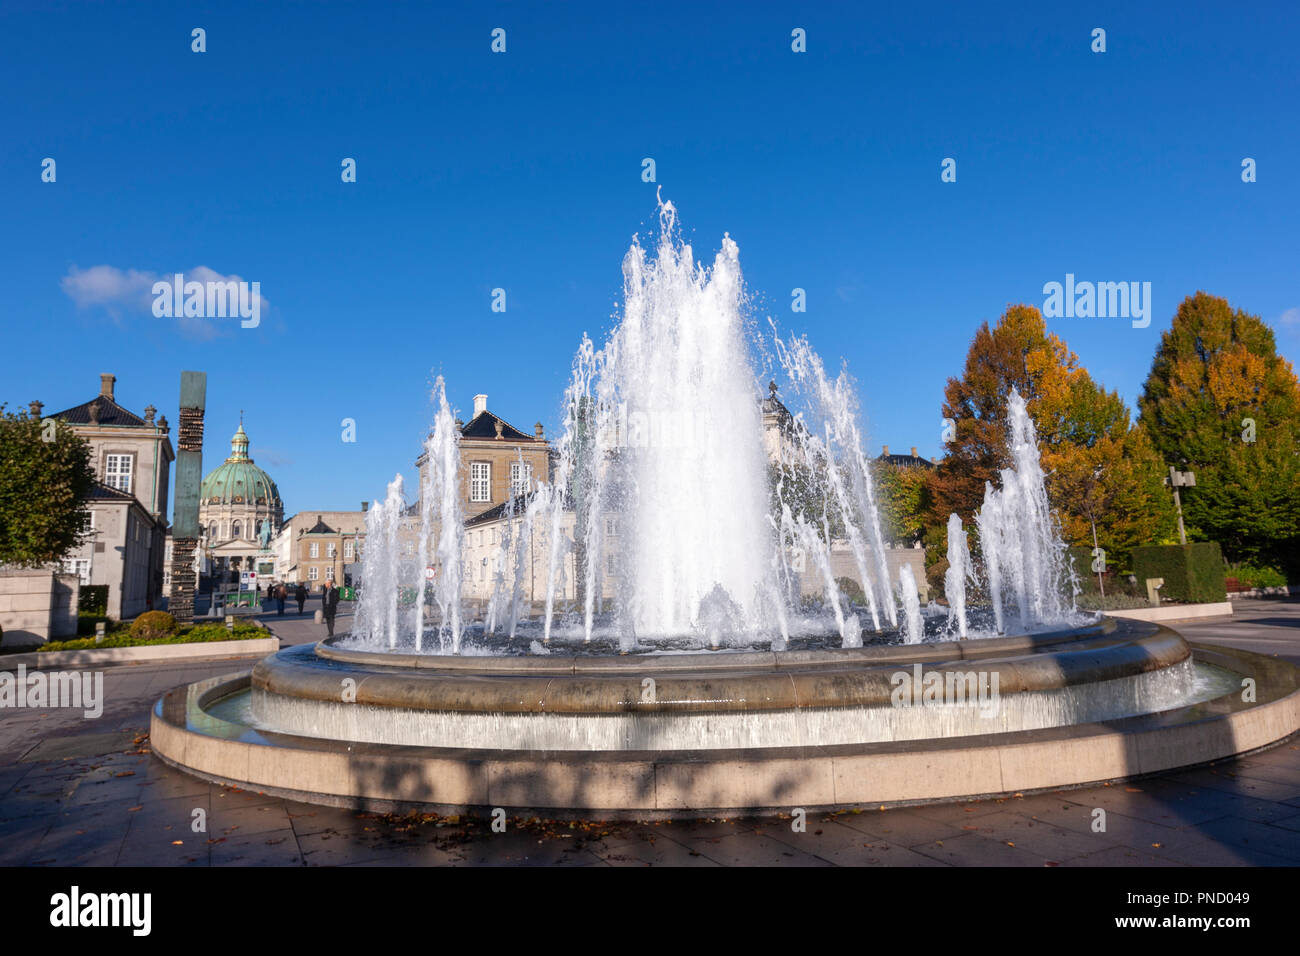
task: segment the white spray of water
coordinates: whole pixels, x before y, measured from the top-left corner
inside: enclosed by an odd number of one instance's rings
[[[557,447],[554,495],[582,509],[586,629],[589,634],[601,583],[600,561],[608,549],[604,516],[616,513],[623,545],[619,555],[625,570],[621,631],[646,639],[707,629],[699,615],[703,599],[720,588],[751,632],[769,631],[777,591],[770,560],[774,546],[767,521],[767,491],[760,416],[741,314],[742,282],[736,243],[726,236],[711,268],[696,264],[691,246],[680,239],[672,203],[661,203],[659,240],[654,259],[635,241],[624,260],[624,317],[599,353],[584,339],[566,396],[564,430]],[[559,534],[551,535],[552,555],[558,556]],[[548,573],[553,580],[561,562],[552,559]]]
[[[949,566],[944,575],[945,592],[949,605],[949,623],[955,620],[960,638],[965,639],[967,635],[966,590],[967,581],[974,583],[975,579],[966,534],[959,516],[953,512],[949,519],[947,527],[948,546],[947,551]]]
[[[444,382],[439,376],[432,394],[437,406],[434,427],[425,445],[426,463],[420,522],[408,517],[401,474],[389,484],[384,501],[373,506],[367,514],[367,539],[361,574],[361,593],[352,634],[360,639],[396,648],[399,641],[412,643],[416,651],[422,650],[427,613],[428,568],[434,568],[432,592],[439,611],[438,630],[441,651],[458,653],[462,634],[461,598],[464,533],[459,484],[459,433],[446,400]]]
[[[1008,445],[1014,467],[1001,470],[1001,489],[986,486],[985,500],[977,519],[999,631],[1008,605],[1015,604],[1021,629],[1028,630],[1048,625],[1069,623],[1074,618],[1073,593],[1067,602],[1065,590],[1074,583],[1066,559],[1066,550],[1048,501],[1035,428],[1023,398],[1013,388],[1008,403]]]
[[[389,484],[384,501],[375,503],[366,514],[366,544],[360,582],[360,596],[354,621],[353,633],[375,643],[386,643],[391,649],[396,647],[399,635],[408,632],[400,617],[400,602],[404,592],[411,586],[412,571],[402,559],[401,520],[405,505],[402,476],[398,474]]]
[[[791,388],[808,406],[799,413],[790,443],[794,467],[813,477],[813,482],[825,496],[823,507],[833,512],[848,543],[868,604],[874,630],[881,631],[881,608],[891,627],[899,622],[887,566],[874,485],[858,420],[859,414],[857,396],[846,372],[832,380],[827,376],[822,361],[804,338],[793,338],[786,342],[775,340],[777,356],[791,382]],[[832,542],[828,536],[822,547],[829,548]]]
[[[902,601],[905,613],[903,638],[905,644],[916,644],[921,643],[924,632],[917,585],[910,563],[904,561],[899,569],[899,583]]]
[[[989,595],[994,615],[996,632],[1001,635],[1005,633],[1002,593],[1002,543],[999,529],[1002,523],[1001,511],[1002,499],[994,493],[990,484],[986,481],[983,505],[975,517]]]

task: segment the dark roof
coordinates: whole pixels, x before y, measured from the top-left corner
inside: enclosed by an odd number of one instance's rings
[[[465,522],[465,527],[473,527],[480,524],[502,519],[504,516],[508,501],[469,518]],[[514,500],[514,516],[523,517],[529,501],[537,492],[531,492],[515,496]],[[574,506],[572,496],[566,494],[562,510],[571,511]]]
[[[141,418],[102,394],[87,402],[49,416],[73,424],[87,424],[91,422],[89,409],[93,406],[99,406],[99,424],[103,425],[144,427],[148,424]]]
[[[522,441],[533,442],[538,441],[534,435],[528,435],[515,428],[503,419],[489,411],[485,410],[477,415],[461,429],[461,435],[466,438],[496,440],[496,422],[502,422],[502,441]]]
[[[96,482],[92,487],[88,498],[98,500],[113,500],[127,502],[131,502],[135,500],[134,496],[131,494],[98,482]]]
[[[317,522],[309,529],[304,534],[328,534],[332,535],[338,533],[324,522],[319,516]]]
[[[465,527],[472,527],[476,525],[493,521],[503,519],[509,500],[465,520]],[[514,497],[514,514],[518,516],[524,514],[530,494],[521,494]]]
[[[909,454],[892,454],[886,455],[882,454],[875,459],[880,462],[901,467],[913,467],[936,468],[935,463],[922,457]]]

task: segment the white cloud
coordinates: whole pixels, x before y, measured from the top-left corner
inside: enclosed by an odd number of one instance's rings
[[[96,306],[125,308],[131,311],[149,311],[152,303],[151,287],[158,277],[152,273],[133,270],[122,270],[106,265],[98,265],[82,271],[73,265],[61,282],[62,290],[81,308]]]
[[[115,318],[123,312],[144,314],[153,318],[153,284],[159,281],[174,282],[174,273],[161,274],[133,269],[124,270],[108,265],[97,265],[83,270],[73,265],[61,282],[61,288],[79,308],[102,307]],[[224,329],[226,320],[179,317],[154,321],[172,322],[184,334],[201,339],[212,339]],[[200,265],[183,272],[185,282],[244,282],[241,277],[234,274],[224,275],[206,266]],[[271,304],[259,294],[259,313],[265,317]]]
[[[1300,331],[1300,307],[1293,307],[1284,311],[1279,318],[1277,324],[1282,327],[1287,329]]]

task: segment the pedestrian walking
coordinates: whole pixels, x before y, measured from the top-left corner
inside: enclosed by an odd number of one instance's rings
[[[304,583],[298,582],[295,592],[295,596],[298,606],[298,612],[300,615],[304,613],[304,606],[307,596],[307,590]]]
[[[277,607],[277,616],[283,616],[284,612],[286,597],[286,586],[282,583],[275,584],[275,596]]]
[[[334,633],[334,625],[340,594],[332,578],[328,578],[326,582],[322,599],[322,607],[323,615],[327,628],[327,636],[332,637]]]

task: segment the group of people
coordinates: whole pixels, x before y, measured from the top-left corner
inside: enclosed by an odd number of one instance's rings
[[[285,583],[272,582],[266,593],[268,601],[275,601],[278,615],[283,617],[286,600],[289,596],[289,589]],[[304,584],[298,583],[293,592],[293,596],[298,605],[298,613],[302,615],[307,597],[307,590]],[[257,588],[260,593],[260,583]]]
[[[328,636],[333,636],[334,624],[340,598],[340,592],[332,577],[326,580],[322,593],[322,613]],[[285,583],[271,582],[266,591],[266,600],[275,602],[278,616],[283,616],[286,601],[291,591]],[[293,590],[293,596],[298,605],[298,613],[302,615],[308,594],[306,586],[300,581]],[[257,604],[261,604],[261,586],[259,582],[256,586],[257,596]]]
[[[333,636],[334,624],[340,598],[340,592],[332,577],[326,580],[322,593],[322,613],[328,636]],[[275,602],[278,616],[283,616],[284,612],[285,602],[289,595],[289,587],[283,583],[272,582],[266,592],[267,600]],[[293,597],[297,601],[299,614],[303,614],[308,592],[306,586],[300,581],[293,590]],[[261,602],[261,587],[259,582],[257,586],[259,605]]]

